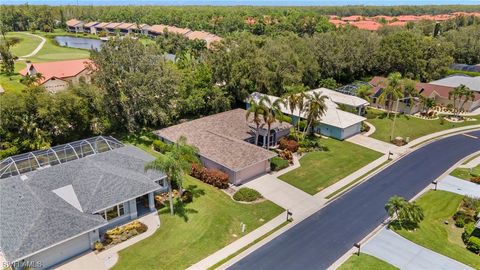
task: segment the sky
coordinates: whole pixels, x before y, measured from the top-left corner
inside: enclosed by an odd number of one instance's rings
[[[138,0],[134,1],[128,0],[65,0],[61,1],[57,0],[0,0],[0,4],[25,4],[25,3],[37,5],[37,4],[56,5],[142,5],[170,5],[174,6],[189,5],[220,5],[224,6],[237,5],[274,6],[334,6],[357,5],[378,5],[382,6],[403,5],[446,5],[451,4],[476,5],[480,5],[480,0],[462,0],[461,2],[457,0]]]

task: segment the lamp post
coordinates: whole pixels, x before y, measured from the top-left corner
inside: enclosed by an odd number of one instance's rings
[[[405,98],[400,98],[396,100],[396,104],[395,108],[394,117],[392,124],[390,139],[390,141],[393,141],[394,131],[395,126],[396,118],[398,111],[399,102],[405,100],[410,99],[414,99],[412,100],[418,101],[418,97],[403,97]]]

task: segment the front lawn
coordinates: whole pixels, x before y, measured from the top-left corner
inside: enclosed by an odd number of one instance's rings
[[[374,270],[372,269],[379,270],[394,270],[398,269],[398,268],[388,263],[373,256],[367,254],[361,253],[360,256],[353,255],[337,269],[339,270]]]
[[[409,240],[434,251],[468,265],[476,269],[480,269],[480,256],[476,255],[472,252],[467,250],[461,238],[461,235],[464,229],[455,227],[452,217],[457,210],[462,200],[463,196],[445,191],[429,191],[418,199],[418,203],[424,210],[425,219],[420,223],[419,228],[414,231],[408,231],[404,229],[395,231]],[[448,224],[444,223],[448,220]]]
[[[176,216],[169,215],[169,208],[164,208],[159,211],[161,223],[161,227],[150,237],[130,247],[119,252],[120,259],[113,269],[184,269],[206,257],[218,250],[269,221],[283,212],[282,208],[269,201],[253,204],[244,204],[235,202],[222,191],[191,177],[187,177],[184,181],[184,187],[192,191],[194,198],[193,202],[184,207],[176,204]],[[123,141],[137,146],[153,154],[159,155],[150,148],[151,140],[156,137],[146,131],[134,136],[123,136]],[[246,224],[246,233],[241,233],[241,223]]]
[[[480,176],[480,165],[477,166],[471,169],[467,168],[457,168],[449,174],[451,175],[458,178],[466,180],[469,180],[473,177]]]
[[[339,141],[331,138],[325,139],[321,138],[320,143],[328,151],[316,151],[305,154],[300,160],[301,167],[282,175],[278,178],[312,195],[331,185],[352,173],[371,162],[381,157],[381,153],[369,149],[346,141]]]
[[[445,120],[444,121],[442,126],[440,119],[434,120],[426,120],[417,118],[412,116],[402,115],[398,115],[395,123],[394,138],[399,136],[404,138],[408,137],[412,140],[429,134],[453,128],[471,125],[480,124],[479,116],[471,117],[477,119],[477,121],[468,121],[460,123],[452,123]],[[393,119],[393,114],[390,114],[389,118],[386,117],[387,113],[376,109],[369,108],[366,116],[368,122],[375,126],[376,130],[371,136],[372,137],[386,142],[390,142],[390,138]]]

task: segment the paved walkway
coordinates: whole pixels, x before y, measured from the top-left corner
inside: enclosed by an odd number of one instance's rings
[[[112,268],[118,260],[118,254],[117,252],[130,246],[154,234],[156,230],[160,227],[160,220],[157,212],[156,211],[139,218],[139,221],[143,223],[148,227],[147,231],[126,241],[112,247],[97,254],[94,252],[90,252],[86,254],[69,261],[59,266],[54,269],[63,270],[70,270],[89,269],[102,270]]]
[[[393,153],[400,152],[400,147],[394,145],[383,141],[366,136],[363,134],[358,134],[346,139],[348,141],[362,146],[376,151],[381,153],[386,154],[390,151],[395,152]]]
[[[459,166],[459,168],[473,168],[479,165],[480,163],[480,154],[479,156],[471,160],[465,164]]]
[[[361,248],[362,252],[374,256],[391,264],[403,270],[413,269],[411,270],[432,269],[458,270],[473,269],[468,266],[418,245],[387,229],[383,229],[382,231],[369,241]]]
[[[37,35],[25,32],[21,32],[22,34],[26,34],[27,35],[36,37],[41,39],[41,41],[39,45],[29,54],[22,56],[20,56],[19,60],[25,60],[22,58],[27,58],[35,56],[43,47],[46,41],[46,40],[44,37]]]
[[[366,121],[363,122],[368,126],[369,126],[369,130],[367,132],[363,133],[363,135],[368,137],[369,136],[375,132],[376,130],[375,126],[372,124]]]
[[[462,195],[465,195],[473,197],[480,197],[480,185],[461,179],[455,177],[450,175],[448,175],[442,179],[438,182],[437,187],[439,190],[443,190],[455,193]]]

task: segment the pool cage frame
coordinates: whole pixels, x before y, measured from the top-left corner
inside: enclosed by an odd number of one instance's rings
[[[34,151],[9,157],[0,162],[0,179],[12,176],[19,175],[39,169],[43,169],[55,165],[78,159],[119,148],[125,145],[111,136],[97,136],[89,138],[55,146],[47,149]]]

